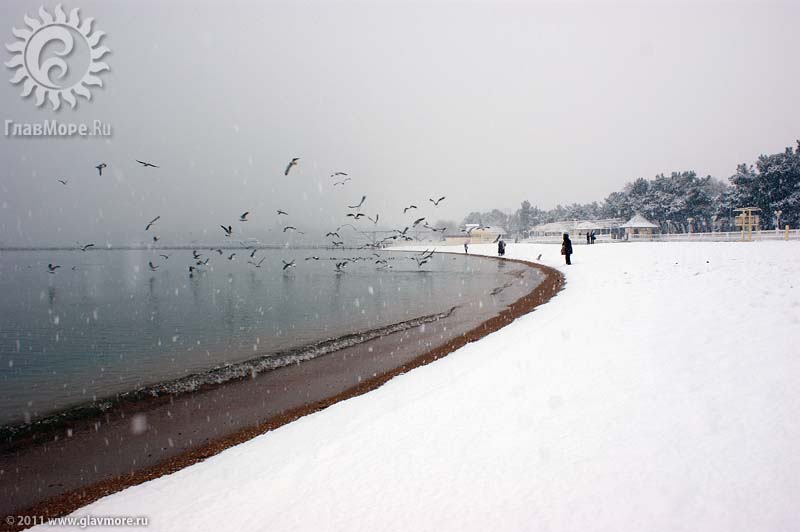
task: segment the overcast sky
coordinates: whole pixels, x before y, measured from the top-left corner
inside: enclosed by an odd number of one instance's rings
[[[401,207],[415,202],[429,219],[462,219],[470,210],[515,209],[524,198],[543,208],[602,199],[634,178],[688,169],[726,179],[740,162],[752,162],[760,154],[780,151],[800,137],[799,3],[624,3],[372,2],[88,1],[64,4],[65,12],[79,6],[81,17],[95,17],[93,29],[106,32],[100,43],[113,51],[103,58],[112,69],[100,75],[106,87],[92,90],[93,100],[57,111],[20,97],[21,86],[9,83],[14,71],[6,67],[0,87],[1,120],[83,122],[99,119],[113,126],[112,138],[0,138],[0,242],[7,244],[46,244],[109,239],[116,244],[143,240],[145,222],[159,214],[161,234],[168,242],[221,232],[218,224],[233,224],[242,211],[252,211],[245,233],[275,226],[277,207],[289,211],[292,224],[307,228],[330,228],[347,221],[345,208],[367,194],[365,212],[393,224],[407,223]],[[23,14],[38,18],[39,2],[4,0],[0,4],[3,44],[17,41],[10,29],[24,27]],[[333,189],[330,173],[348,172],[353,181]],[[301,159],[287,178],[282,173],[292,156]],[[159,170],[139,167],[136,158],[158,163]],[[426,199],[448,196],[436,210]],[[101,178],[93,167],[102,161],[109,165]],[[44,1],[50,12],[58,2]],[[4,63],[14,55],[4,50]]]

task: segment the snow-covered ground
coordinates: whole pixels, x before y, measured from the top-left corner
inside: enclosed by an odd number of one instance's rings
[[[73,515],[147,515],[150,531],[367,530],[705,531],[800,531],[800,242],[759,242],[751,243],[641,243],[576,246],[572,267],[563,267],[558,245],[509,244],[507,256],[553,264],[566,273],[566,288],[550,302],[499,331],[436,362],[394,379],[374,392],[338,404],[231,449],[187,469],[104,498]],[[472,246],[470,252],[494,253],[494,246]]]

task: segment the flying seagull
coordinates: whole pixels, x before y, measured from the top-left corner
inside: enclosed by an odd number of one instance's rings
[[[310,257],[306,257],[305,260],[313,260],[317,261],[320,260],[320,257],[316,256],[312,256]]]
[[[281,268],[285,271],[288,268],[297,266],[295,264],[295,260],[291,260],[293,261],[287,263],[286,261],[282,260],[283,264],[283,268]]]
[[[203,254],[199,254],[196,250],[193,250],[193,257],[195,260],[199,259],[202,255]]]
[[[68,180],[57,179],[57,181],[66,186],[68,182]]]
[[[156,271],[158,267],[153,264],[152,261],[149,261],[148,264],[151,271]]]
[[[423,217],[418,219],[413,222],[412,226],[416,227],[417,225],[425,220],[425,217]]]
[[[444,195],[442,198],[441,196],[438,200],[434,200],[431,198],[428,200],[434,204],[434,206],[438,206],[439,203],[445,199]]]
[[[341,181],[336,182],[335,181],[333,186],[342,185],[344,185],[346,182],[351,180],[352,179],[348,177]]]
[[[159,215],[148,223],[145,230],[147,231],[154,223],[160,219],[160,215]]]
[[[49,263],[48,266],[48,273],[53,274],[55,274],[57,269],[61,267],[60,265],[54,265],[51,263]]]
[[[242,213],[239,219],[239,221],[244,222],[248,221],[247,218],[249,211]]]
[[[153,242],[157,242],[160,238],[156,235],[154,235],[152,239],[153,239]]]
[[[156,165],[151,163],[139,160],[136,160],[136,163],[137,162],[145,167],[159,168],[160,167]]]
[[[377,225],[379,218],[379,214],[376,214],[375,218],[374,219],[368,216],[367,218],[371,221],[372,221],[374,225]]]
[[[266,257],[264,257],[257,263],[252,261],[248,261],[248,263],[253,265],[257,268],[260,268],[262,263],[266,260]]]
[[[283,232],[287,232],[286,231],[291,229],[292,230],[296,230],[296,227],[292,226],[287,226],[283,228]]]
[[[232,233],[232,226],[229,225],[229,226],[220,225],[220,226],[224,231],[226,235],[226,237],[230,237]]]
[[[366,195],[363,195],[359,203],[355,206],[348,206],[348,208],[355,209],[359,209],[363,204],[366,198]]]
[[[338,232],[329,232],[324,236],[328,237],[335,236],[338,238],[341,238]]]
[[[107,164],[105,163],[100,163],[95,167],[98,171],[100,176],[102,176],[102,173],[103,169],[107,167]]]
[[[277,211],[278,216],[279,215],[287,215],[288,217],[288,213],[279,209]]]
[[[234,251],[233,253],[232,253],[227,257],[229,261],[233,260],[236,254]]]
[[[348,174],[344,172],[336,172],[330,175],[332,176],[329,177],[344,176],[348,176]]]
[[[293,158],[287,166],[285,172],[285,176],[288,176],[290,171],[292,167],[297,165],[299,160],[299,158]]]
[[[159,254],[159,256],[165,259],[169,259],[169,255],[163,254]]]
[[[80,247],[81,251],[85,252],[88,248],[93,247],[96,245],[92,243],[84,245],[85,246]]]
[[[366,216],[362,213],[358,213],[356,214],[350,213],[345,216],[350,217],[352,217],[357,220],[358,219],[361,217]]]
[[[417,206],[412,204],[407,207],[403,209],[403,213],[405,214],[408,210],[412,209],[416,209],[418,208]]]
[[[254,258],[254,256],[258,250],[259,249],[253,249],[253,250],[250,255],[250,258]]]

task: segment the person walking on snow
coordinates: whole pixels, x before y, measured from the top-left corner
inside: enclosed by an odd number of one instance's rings
[[[573,252],[571,240],[570,239],[568,233],[563,233],[563,240],[561,250],[561,254],[565,256],[566,262],[567,265],[571,265],[570,257]]]

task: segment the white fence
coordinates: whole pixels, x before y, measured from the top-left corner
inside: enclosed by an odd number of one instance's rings
[[[711,241],[728,242],[747,240],[757,241],[768,240],[787,240],[787,231],[761,230],[763,231],[754,231],[751,235],[745,234],[743,239],[742,231],[732,232],[679,233],[644,235],[629,235],[627,239],[613,239],[608,235],[597,235],[596,242],[611,243],[617,243],[641,241],[679,241],[683,242],[690,241]],[[533,237],[524,240],[524,242],[547,243],[559,243],[563,240],[561,235]],[[788,230],[788,240],[800,240],[800,229]],[[573,244],[585,244],[585,237],[572,236]]]

